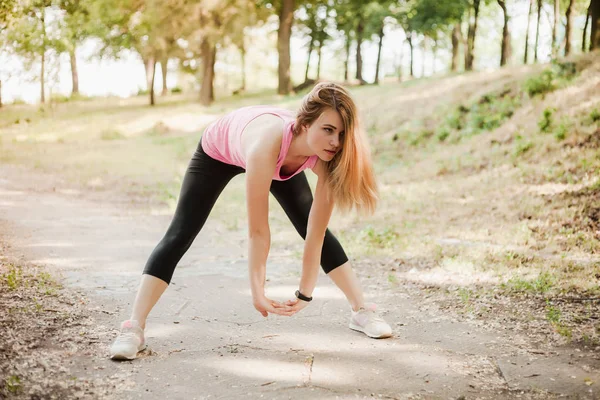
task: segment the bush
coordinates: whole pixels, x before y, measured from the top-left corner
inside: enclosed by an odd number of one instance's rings
[[[171,89],[171,93],[175,94],[178,93],[182,93],[183,91],[181,87],[175,87]]]
[[[542,95],[552,91],[557,87],[554,82],[555,76],[554,72],[550,69],[545,69],[539,76],[530,78],[525,82],[524,87],[525,90],[530,97],[533,97],[537,95]]]
[[[554,133],[555,138],[560,141],[564,140],[565,139],[569,129],[569,124],[565,121],[563,121]]]

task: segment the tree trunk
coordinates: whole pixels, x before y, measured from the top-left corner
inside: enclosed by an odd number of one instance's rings
[[[346,42],[345,44],[346,56],[344,64],[344,82],[348,82],[349,72],[349,67],[350,51],[351,43],[350,32],[346,30],[345,35]]]
[[[587,41],[589,21],[591,16],[592,0],[591,0],[587,11],[585,23],[583,32],[582,41],[582,52],[584,52],[588,51],[588,48]]]
[[[216,56],[216,46],[211,44],[208,40],[204,39],[201,46],[202,66],[203,71],[200,95],[200,103],[206,106],[210,105],[214,100],[214,67]]]
[[[502,9],[503,12],[504,22],[501,47],[501,54],[500,67],[506,65],[510,57],[511,49],[511,42],[509,29],[508,25],[509,21],[509,16],[506,7],[505,0],[496,0]]]
[[[362,75],[362,57],[361,50],[364,28],[364,23],[361,17],[358,23],[356,32],[357,38],[356,64],[356,78],[361,84],[365,82],[364,81]]]
[[[600,0],[591,0],[591,28],[590,47],[590,51],[600,48]]]
[[[565,15],[566,17],[565,40],[565,56],[569,56],[571,52],[572,30],[572,9],[574,0],[570,0],[567,7]]]
[[[379,36],[378,53],[376,65],[375,84],[379,84],[379,76],[381,60],[382,45],[384,34],[384,28],[383,23],[379,32]]]
[[[412,39],[412,33],[411,31],[409,35],[407,35],[407,40],[409,44],[410,50],[410,63],[409,74],[411,78],[414,78],[413,66],[414,56],[414,49]]]
[[[0,108],[4,107],[3,106],[2,97],[2,82],[0,79]]]
[[[45,102],[45,54],[46,48],[45,44],[46,40],[45,12],[43,6],[41,12],[42,34],[42,42],[41,65],[41,103],[44,104]]]
[[[76,52],[76,48],[74,45],[73,48],[69,53],[70,57],[71,70],[72,76],[72,96],[75,96],[79,94],[78,73],[77,67]]]
[[[278,52],[279,56],[278,71],[278,78],[279,82],[278,87],[278,94],[285,95],[289,94],[292,90],[292,86],[290,74],[290,39],[294,16],[295,0],[282,0],[282,3],[280,7],[278,37]]]
[[[458,69],[459,49],[461,38],[461,32],[460,25],[458,22],[454,27],[452,33],[451,39],[452,43],[452,52],[451,71],[455,73]]]
[[[557,57],[559,44],[557,43],[558,39],[558,31],[560,15],[560,11],[559,0],[554,0],[554,15],[552,35],[552,57],[555,58]]]
[[[538,59],[538,52],[539,34],[540,22],[541,18],[542,0],[537,0],[538,14],[537,18],[536,31],[535,43],[534,50],[534,63],[536,63]]]
[[[320,39],[319,42],[317,52],[318,59],[317,68],[317,74],[316,78],[317,80],[320,79],[321,64],[322,56],[322,42]]]
[[[474,14],[474,19],[473,23],[469,25],[469,28],[467,42],[467,50],[465,70],[469,71],[473,70],[474,60],[474,47],[475,41],[478,22],[478,16],[480,5],[480,0],[474,0],[473,6]]]
[[[167,80],[168,70],[167,72],[168,62],[168,58],[162,58],[160,61],[162,77],[162,88],[161,95],[165,97],[168,93]]]
[[[145,69],[146,74],[147,90],[149,95],[150,105],[155,105],[154,87],[156,59],[153,54],[144,59]]]
[[[528,16],[526,33],[525,42],[525,46],[524,59],[523,63],[526,64],[528,63],[528,51],[529,47],[528,45],[530,26],[530,22],[533,9],[534,0],[530,0]]]
[[[313,49],[314,43],[314,32],[311,32],[311,37],[309,45],[308,58],[306,67],[305,76],[304,82],[307,82],[310,64],[311,57]]]

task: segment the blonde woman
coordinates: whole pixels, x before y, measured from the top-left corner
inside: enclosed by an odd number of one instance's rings
[[[366,138],[358,127],[357,109],[350,95],[343,87],[333,83],[320,83],[304,99],[296,116],[288,110],[270,106],[250,106],[233,111],[207,127],[185,174],[175,215],[164,237],[153,251],[145,267],[130,318],[121,324],[121,332],[110,349],[112,359],[134,359],[137,353],[145,348],[144,332],[147,316],[169,284],[176,266],[203,226],[214,204],[227,183],[237,174],[246,173],[246,189],[249,224],[249,275],[254,308],[266,318],[269,313],[287,316],[294,315],[309,304],[317,281],[319,264],[345,295],[351,307],[350,328],[374,338],[390,337],[392,333],[389,325],[376,314],[374,306],[366,306],[359,282],[340,243],[327,228],[334,205],[344,211],[354,208],[368,212],[374,211],[378,194]],[[305,240],[301,278],[295,299],[282,303],[266,298],[264,291],[267,259],[270,247],[270,231],[268,221],[268,205],[269,191],[278,200],[296,229]],[[310,168],[318,177],[314,200],[304,172]]]

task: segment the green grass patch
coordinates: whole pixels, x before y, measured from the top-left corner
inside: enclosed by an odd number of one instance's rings
[[[520,277],[513,277],[505,283],[501,284],[502,288],[513,292],[524,293],[530,292],[531,293],[542,294],[546,293],[552,289],[556,283],[556,279],[553,275],[546,271],[540,273],[536,279],[532,280],[526,280]]]

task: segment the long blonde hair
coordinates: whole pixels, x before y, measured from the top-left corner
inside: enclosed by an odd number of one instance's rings
[[[351,211],[354,207],[359,211],[370,213],[374,212],[378,198],[378,192],[376,180],[374,176],[370,153],[370,149],[366,135],[359,125],[357,108],[348,91],[340,85],[329,82],[324,82],[316,85],[304,98],[297,114],[294,134],[299,135],[302,126],[311,126],[327,108],[338,111],[344,125],[344,133],[341,149],[332,160],[326,163],[327,179],[336,205],[343,211]]]

